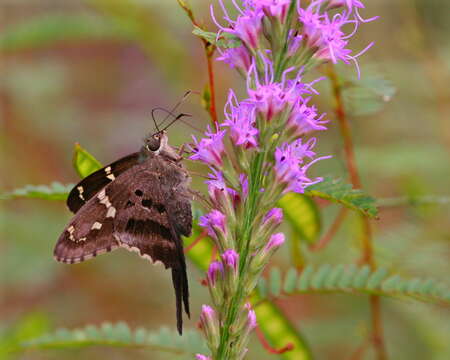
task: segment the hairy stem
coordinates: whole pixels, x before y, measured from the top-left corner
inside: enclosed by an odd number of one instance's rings
[[[332,87],[334,97],[336,102],[335,113],[338,120],[341,134],[344,144],[345,159],[351,182],[354,188],[361,188],[361,183],[355,159],[354,148],[351,131],[350,124],[346,115],[345,109],[342,96],[342,88],[333,64],[328,65],[328,74]],[[387,360],[387,355],[383,335],[381,312],[381,305],[379,296],[370,295],[371,321],[371,341],[376,352],[377,360]],[[374,270],[375,266],[373,253],[372,234],[369,219],[361,214],[361,220],[363,228],[362,237],[362,242],[363,248],[361,262],[368,265]]]

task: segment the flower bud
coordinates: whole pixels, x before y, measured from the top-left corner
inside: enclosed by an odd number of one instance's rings
[[[207,279],[209,291],[214,304],[217,308],[221,307],[223,299],[222,290],[224,271],[223,264],[217,261],[213,261],[210,265],[207,272]]]
[[[209,344],[209,347],[213,349],[217,347],[219,343],[219,322],[216,313],[213,308],[207,305],[202,305],[202,309],[200,319],[205,336]]]
[[[196,354],[196,360],[212,360],[211,357],[201,354]]]
[[[224,268],[225,276],[225,290],[229,293],[233,293],[237,286],[238,277],[239,255],[236,251],[232,249],[228,249],[221,255],[222,263]]]
[[[226,217],[223,213],[218,210],[213,210],[209,213],[199,218],[199,225],[206,228],[208,235],[217,240],[219,247],[224,248],[228,247],[227,231],[226,222]]]

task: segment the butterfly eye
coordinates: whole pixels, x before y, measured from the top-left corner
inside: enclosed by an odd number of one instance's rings
[[[147,140],[147,144],[146,145],[147,149],[151,151],[157,151],[160,147],[160,136],[158,135],[154,135]]]

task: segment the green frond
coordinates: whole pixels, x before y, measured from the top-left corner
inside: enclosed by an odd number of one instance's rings
[[[261,297],[278,297],[282,294],[325,292],[358,293],[371,294],[406,299],[412,299],[424,302],[429,302],[446,305],[450,305],[450,291],[449,286],[431,279],[422,279],[418,278],[406,279],[397,274],[390,274],[386,268],[380,268],[372,271],[369,266],[341,265],[332,266],[327,263],[319,267],[308,266],[300,273],[294,268],[289,269],[283,277],[278,268],[272,268],[267,279],[261,279],[258,285]]]
[[[123,322],[113,324],[105,322],[99,326],[93,325],[87,325],[86,327],[72,330],[60,329],[55,331],[21,343],[17,347],[14,351],[20,351],[28,349],[59,349],[76,347],[99,346],[130,347],[143,347],[176,355],[193,355],[199,352],[207,353],[207,349],[200,334],[194,330],[185,330],[183,336],[179,336],[176,332],[168,329],[164,327],[156,331],[149,331],[143,328],[139,328],[135,330],[131,330],[127,324]]]
[[[362,191],[357,189],[353,189],[351,185],[345,183],[339,179],[332,179],[327,177],[321,182],[310,186],[305,190],[305,195],[317,197],[339,203],[353,210],[358,211],[367,216],[372,217],[376,217],[378,213],[375,203],[375,199],[369,196]]]
[[[49,200],[66,200],[68,195],[70,191],[74,185],[72,184],[64,185],[58,182],[53,182],[49,185],[26,185],[25,187],[13,190],[11,192],[0,195],[0,199],[27,198],[37,198]]]

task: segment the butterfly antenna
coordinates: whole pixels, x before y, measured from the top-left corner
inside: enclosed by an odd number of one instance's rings
[[[154,114],[156,110],[162,110],[159,108],[153,108],[151,112],[151,116],[153,120],[155,127],[158,133],[159,132],[160,132],[157,122],[156,122]]]
[[[180,105],[188,98],[191,93],[195,93],[193,91],[189,90],[187,91],[186,91],[182,98],[174,105],[170,111],[167,111],[166,109],[167,114],[165,118],[163,120],[160,125],[161,127],[166,122],[170,115],[174,116],[173,115],[173,114]]]
[[[164,127],[161,131],[165,131],[168,128],[174,123],[183,117],[190,117],[193,115],[182,113],[178,115],[168,124],[168,125]]]

